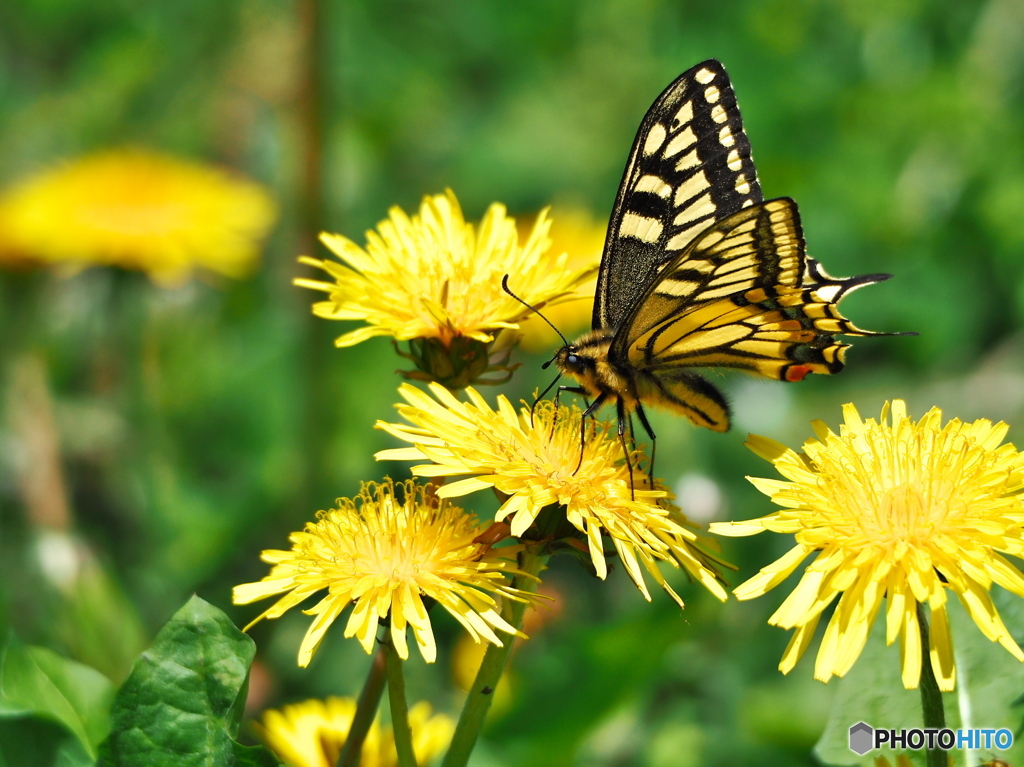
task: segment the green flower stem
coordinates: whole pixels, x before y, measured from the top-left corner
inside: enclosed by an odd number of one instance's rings
[[[507,637],[501,646],[488,644],[481,666],[470,690],[454,734],[452,742],[441,767],[463,767],[467,764],[493,700],[493,694],[505,669],[515,641],[515,637]],[[520,569],[523,574],[516,577],[514,587],[524,591],[533,591],[536,585],[536,578],[549,557],[526,550],[520,556]],[[519,601],[512,601],[506,617],[517,630],[521,628],[527,604]]]
[[[389,641],[385,644],[387,656],[387,675],[392,725],[399,767],[417,767],[412,741],[412,737],[408,717],[408,706],[406,698],[403,662],[392,643]]]
[[[928,619],[922,604],[917,603],[917,616],[920,630],[922,651],[923,655],[921,677],[919,686],[921,695],[924,727],[940,729],[945,727],[944,703],[930,660],[930,643]],[[948,759],[947,752],[941,749],[936,748],[926,750],[926,767],[948,767]]]
[[[357,704],[357,708],[344,746],[339,756],[337,767],[358,767],[365,738],[375,718],[386,680],[386,658],[387,650],[385,645],[380,644],[373,660]]]

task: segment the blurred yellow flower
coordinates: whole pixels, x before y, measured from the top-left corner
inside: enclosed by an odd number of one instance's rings
[[[602,254],[608,221],[596,221],[588,211],[581,208],[556,208],[556,214],[552,216],[550,232],[552,252],[568,254],[570,268],[595,270],[594,276],[581,286],[577,292],[578,298],[551,305],[544,310],[544,314],[565,336],[572,338],[590,327],[593,302],[596,286],[596,273]],[[538,316],[531,314],[519,323],[522,347],[533,352],[550,351],[557,340],[550,327]],[[521,227],[520,235],[525,237],[525,232]]]
[[[512,536],[522,536],[545,507],[556,504],[565,507],[566,520],[585,537],[597,576],[606,578],[605,533],[610,539],[625,568],[646,599],[650,600],[640,564],[680,605],[684,604],[659,572],[658,561],[682,567],[721,600],[728,596],[716,578],[711,556],[697,546],[698,538],[680,513],[659,503],[669,495],[664,488],[649,489],[644,475],[637,470],[632,483],[621,442],[604,423],[591,427],[581,452],[581,413],[577,407],[555,407],[549,400],[539,402],[533,412],[526,406],[518,411],[501,395],[494,411],[473,388],[465,390],[470,402],[460,402],[440,385],[430,385],[436,401],[407,383],[399,391],[408,404],[399,407],[399,414],[413,426],[378,422],[378,426],[415,447],[380,451],[376,457],[382,460],[428,460],[434,463],[412,467],[413,474],[428,477],[473,476],[438,488],[439,497],[450,498],[493,487],[508,497],[495,515],[498,521],[509,519]],[[634,468],[642,459],[641,453],[630,456]]]
[[[880,421],[862,420],[853,404],[844,406],[845,421],[837,436],[820,421],[813,422],[816,438],[806,441],[800,454],[770,439],[752,435],[746,444],[758,455],[772,462],[786,480],[748,478],[783,509],[758,520],[712,524],[712,532],[736,537],[767,531],[795,534],[796,547],[734,591],[739,600],[760,596],[786,579],[808,555],[817,554],[797,586],[768,622],[795,631],[779,667],[787,674],[808,647],[823,610],[840,598],[821,642],[814,675],[821,681],[846,674],[861,652],[884,597],[888,644],[900,639],[904,687],[918,687],[923,655],[918,620],[918,604],[930,606],[930,661],[941,690],[955,687],[955,667],[946,607],[947,591],[954,592],[985,636],[1001,644],[1021,661],[1024,655],[1004,625],[988,593],[993,582],[1024,597],[1024,576],[1000,552],[1024,557],[1021,526],[1024,521],[1024,457],[1010,444],[1000,445],[1009,427],[984,420],[941,424],[942,412],[935,407],[916,423],[908,418],[904,401],[895,400],[883,408]]]
[[[467,634],[462,634],[451,653],[452,678],[456,686],[464,692],[470,691],[483,661],[487,646],[481,643],[474,643]],[[565,601],[561,593],[549,584],[544,583],[537,588],[538,600],[529,606],[524,616],[523,631],[532,638],[549,622],[556,620],[561,616]],[[513,701],[516,682],[513,666],[510,662],[493,693],[493,699],[491,707],[491,716],[499,716]],[[512,651],[513,656],[522,644],[518,641]]]
[[[245,604],[280,594],[285,595],[245,628],[264,618],[277,618],[318,591],[328,590],[320,602],[305,612],[316,617],[305,635],[298,654],[299,666],[306,667],[329,627],[351,602],[354,606],[343,635],[356,636],[369,654],[373,649],[380,620],[390,616],[390,637],[400,657],[408,658],[406,627],[410,626],[423,657],[430,663],[436,659],[436,646],[424,599],[432,599],[457,619],[475,640],[502,644],[494,629],[510,634],[519,633],[500,616],[500,598],[524,599],[528,597],[507,584],[507,576],[518,571],[502,550],[493,550],[473,540],[483,532],[473,516],[447,502],[425,497],[424,488],[408,481],[397,486],[389,480],[381,484],[367,482],[354,500],[338,499],[338,509],[318,513],[318,522],[308,523],[304,531],[291,533],[292,550],[265,550],[260,558],[274,566],[263,580],[234,587],[234,604]]]
[[[468,635],[462,634],[451,651],[451,663],[452,679],[461,692],[469,692],[479,671],[488,646],[473,642]],[[499,717],[506,711],[513,700],[513,691],[515,684],[513,666],[509,664],[492,693],[491,704],[492,716]]]
[[[300,262],[325,270],[333,281],[298,278],[294,284],[328,293],[328,300],[313,304],[313,314],[331,320],[364,320],[367,325],[339,336],[336,346],[351,346],[374,336],[387,335],[399,340],[438,339],[445,347],[460,336],[488,344],[501,329],[514,328],[530,311],[502,290],[502,277],[508,273],[510,287],[524,300],[538,307],[573,298],[576,288],[590,276],[586,269],[570,267],[568,255],[550,250],[549,221],[542,213],[522,245],[513,219],[509,218],[503,205],[492,204],[477,228],[466,222],[454,194],[449,190],[446,194],[424,197],[418,214],[410,217],[396,206],[374,231],[368,231],[366,250],[341,235],[321,234],[321,241],[345,264],[302,256]]]
[[[242,277],[254,268],[262,241],[276,218],[276,205],[262,186],[218,168],[138,149],[118,149],[90,155],[43,172],[19,182],[0,195],[0,261],[28,259],[75,268],[102,264],[143,271],[161,285],[184,282],[197,267],[232,277]]]
[[[262,722],[254,725],[263,741],[288,767],[334,767],[346,740],[356,711],[356,702],[350,698],[329,697],[325,700],[313,699],[265,711]],[[448,747],[454,730],[454,722],[444,714],[431,715],[431,705],[420,701],[409,709],[409,719],[414,751],[418,764],[427,764]],[[359,763],[360,767],[397,767],[398,761],[391,727],[381,727],[376,720],[367,733]]]

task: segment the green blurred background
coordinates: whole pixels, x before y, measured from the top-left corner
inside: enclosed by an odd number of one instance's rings
[[[607,217],[634,132],[651,101],[679,73],[709,56],[722,60],[733,79],[765,194],[798,200],[811,253],[836,275],[891,271],[894,280],[856,294],[843,304],[846,315],[871,330],[917,330],[918,338],[859,339],[840,377],[816,376],[792,386],[731,375],[722,379],[736,410],[733,431],[719,436],[657,413],[658,469],[700,521],[761,516],[771,505],[742,479],[773,471],[741,445],[750,430],[796,446],[809,435],[811,418],[837,425],[845,401],[876,417],[884,400],[903,396],[915,417],[937,404],[951,417],[1006,419],[1018,444],[1024,441],[1024,3],[788,0],[671,3],[663,0],[522,0],[516,4],[413,0],[283,3],[269,0],[120,3],[79,0],[11,0],[0,5],[0,186],[65,158],[112,146],[141,145],[236,168],[269,186],[283,211],[256,276],[242,281],[199,279],[177,289],[157,288],[140,275],[97,268],[69,277],[0,273],[5,414],[0,431],[0,627],[100,669],[119,682],[160,625],[194,590],[245,624],[257,611],[230,606],[230,588],[266,574],[259,550],[286,547],[286,535],[365,480],[404,475],[408,467],[374,463],[373,451],[396,446],[373,422],[393,418],[400,361],[382,338],[337,351],[331,340],[352,325],[312,319],[313,294],[292,286],[298,253],[326,254],[311,238],[320,227],[357,240],[395,204],[412,211],[423,195],[452,188],[473,220],[495,199],[526,216],[549,204]],[[648,605],[619,569],[604,584],[558,560],[547,578],[564,600],[564,610],[518,652],[509,702],[498,710],[474,765],[808,765],[836,686],[813,682],[811,658],[786,679],[775,668],[789,636],[764,624],[784,593],[724,606],[684,583],[685,612],[659,592]],[[309,618],[296,613],[253,629],[260,652],[252,689],[256,709],[317,695],[357,693],[370,659],[333,631],[308,671],[296,668],[294,655]],[[32,349],[52,402],[28,417],[50,433],[75,536],[46,534],[26,508],[23,478],[28,450],[16,424],[28,406],[11,380],[12,360]],[[450,651],[458,634],[452,621],[434,616],[447,648],[434,666],[412,661],[410,692],[456,714],[460,697],[451,680]],[[787,549],[789,542],[763,537],[726,544],[739,583]],[[518,355],[525,366],[503,390],[515,400],[548,383],[539,356]],[[30,281],[43,308],[30,316],[19,300]]]

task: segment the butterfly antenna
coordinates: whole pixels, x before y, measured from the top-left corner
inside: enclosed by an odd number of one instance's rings
[[[519,302],[543,319],[563,341],[563,345],[569,346],[569,342],[566,338],[551,321],[546,318],[539,310],[518,296],[509,289],[508,284],[509,275],[505,274],[502,280],[502,287],[505,292]],[[544,370],[552,363],[549,361],[543,365]]]

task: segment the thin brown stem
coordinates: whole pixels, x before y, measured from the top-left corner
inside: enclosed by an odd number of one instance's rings
[[[61,460],[59,440],[52,397],[44,363],[39,353],[31,352],[21,356],[12,365],[11,384],[8,394],[8,408],[12,429],[21,444],[23,455],[18,480],[28,519],[37,530],[46,530],[68,532],[72,525],[72,517]]]
[[[297,203],[298,246],[301,253],[315,256],[318,234],[326,228],[323,177],[325,94],[325,36],[326,10],[324,0],[298,0],[298,17],[303,54],[298,98],[296,105],[300,134],[300,158]],[[325,357],[331,354],[330,333],[327,322],[314,316],[307,308],[303,348],[304,376],[306,391],[303,397],[305,411],[302,443],[305,449],[305,476],[301,496],[297,501],[303,508],[319,508],[325,497],[331,497],[326,480],[325,458],[332,426],[328,407],[336,395],[331,389]]]

